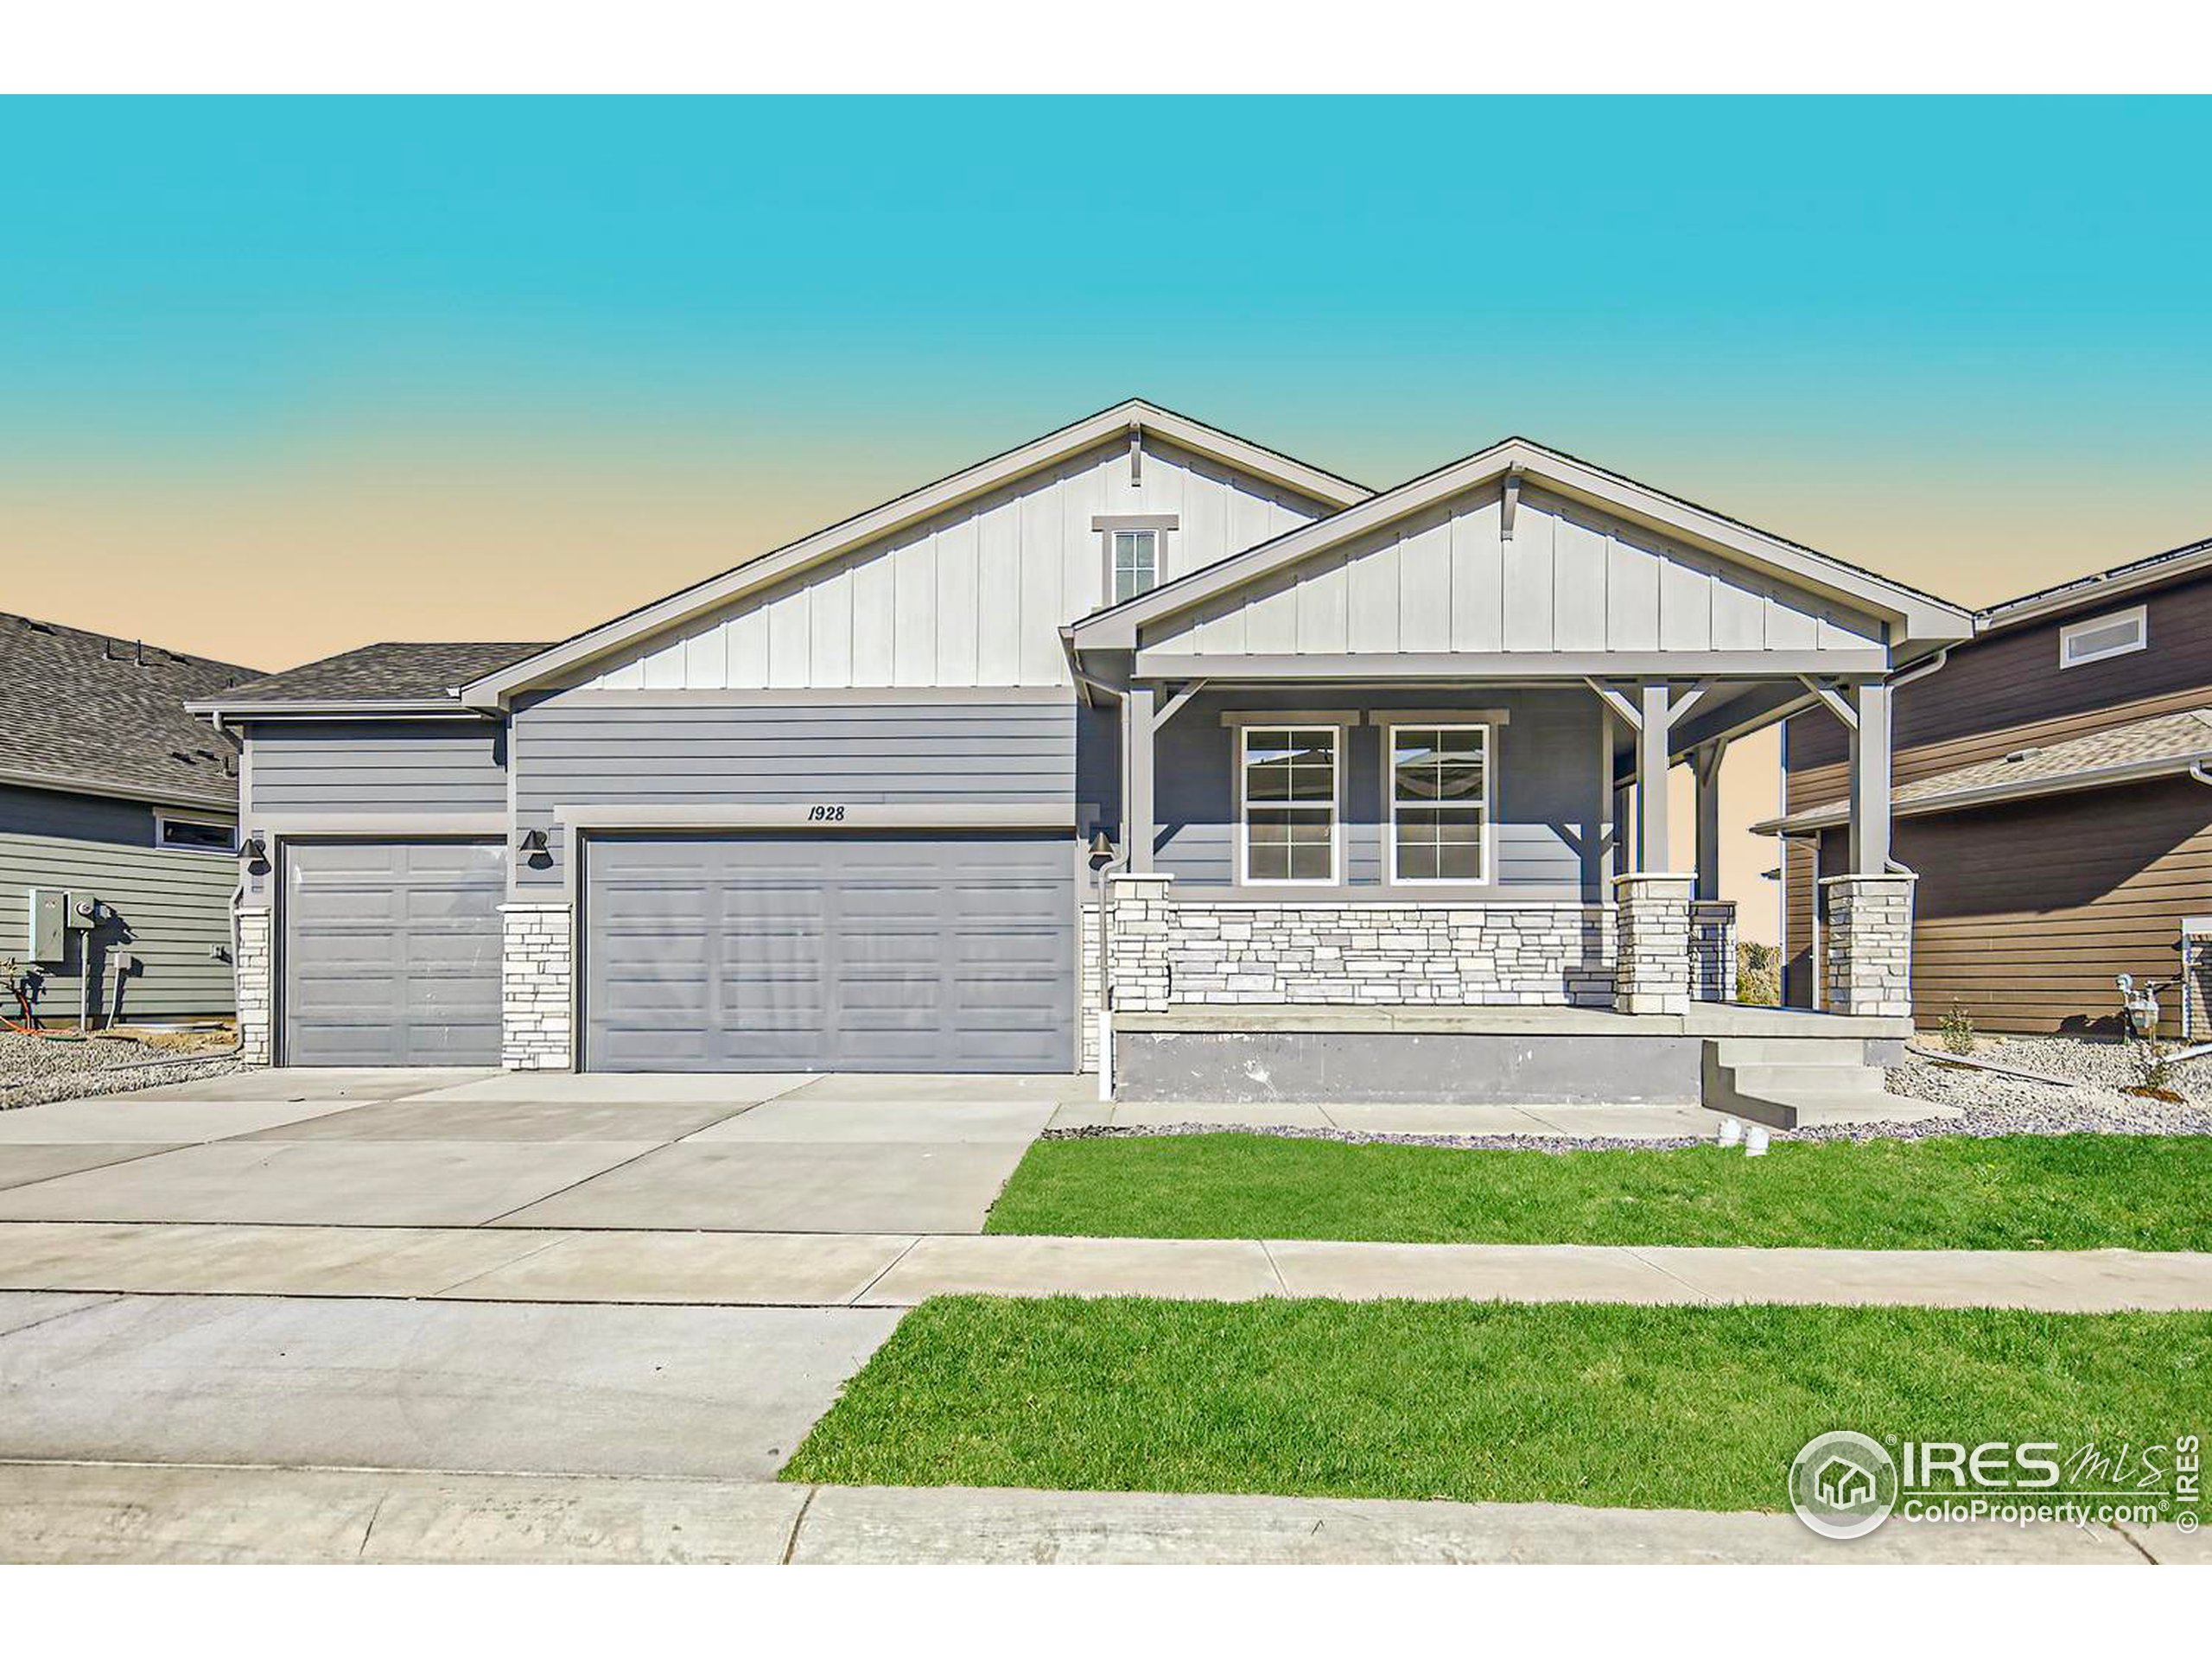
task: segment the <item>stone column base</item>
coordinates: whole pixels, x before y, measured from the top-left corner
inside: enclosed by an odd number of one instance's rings
[[[1109,943],[1110,978],[1108,1006],[1114,1011],[1129,1013],[1163,1012],[1168,1007],[1173,991],[1169,957],[1173,923],[1168,891],[1173,877],[1164,873],[1124,874],[1109,877]]]
[[[1723,1002],[1734,1001],[1738,936],[1736,905],[1727,900],[1693,900],[1690,908],[1690,933],[1692,960],[1692,993],[1696,1001],[1708,1002]]]
[[[514,902],[502,905],[502,1064],[505,1070],[574,1070],[573,918],[571,907],[566,903]]]
[[[1840,1014],[1909,1017],[1913,1013],[1910,978],[1915,875],[1887,873],[1880,875],[1840,875],[1823,879],[1820,884],[1826,896],[1826,1011]]]
[[[239,907],[236,912],[237,954],[233,965],[237,1020],[242,1064],[252,1066],[269,1066],[273,1061],[273,910],[267,906]]]
[[[1613,1006],[1618,1012],[1632,1014],[1687,1013],[1691,1001],[1691,906],[1695,878],[1688,874],[1652,873],[1624,874],[1614,878],[1617,941]]]

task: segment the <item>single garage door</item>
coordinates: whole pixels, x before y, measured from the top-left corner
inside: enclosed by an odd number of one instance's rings
[[[596,1070],[1065,1071],[1074,1069],[1074,847],[1066,835],[823,833],[594,837],[588,844],[586,879],[586,1065]]]
[[[500,1058],[500,906],[505,887],[502,851],[495,842],[426,840],[289,843],[284,849],[283,1062],[297,1065],[497,1065]]]

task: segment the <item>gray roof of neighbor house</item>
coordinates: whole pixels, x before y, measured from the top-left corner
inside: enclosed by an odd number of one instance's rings
[[[256,677],[256,670],[13,614],[0,613],[0,782],[168,804],[234,808],[237,798],[236,747],[187,711],[186,702]]]
[[[2156,716],[2042,747],[2024,747],[2002,756],[1914,780],[1892,791],[1892,816],[1917,816],[2181,774],[2212,760],[2212,709],[2200,709]],[[1847,822],[1847,805],[1839,801],[1754,825],[1756,832],[1787,835],[1839,827]]]
[[[460,709],[454,689],[545,649],[543,644],[531,642],[381,642],[249,681],[193,704],[194,712],[234,717],[262,713],[429,712]]]

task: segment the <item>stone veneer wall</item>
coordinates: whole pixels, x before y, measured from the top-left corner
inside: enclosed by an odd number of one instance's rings
[[[236,1006],[241,1061],[247,1065],[268,1066],[273,1060],[273,911],[268,906],[240,906],[236,912],[237,952],[234,970]]]
[[[1694,878],[1686,874],[1649,872],[1614,877],[1617,902],[1617,971],[1613,1007],[1624,1014],[1687,1013],[1691,1001],[1691,912]]]
[[[1166,876],[1116,877],[1113,906],[1115,1006],[1121,1012],[1158,1012],[1174,1005],[1608,1006],[1612,996],[1611,928],[1606,906],[1577,903],[1174,901]]]
[[[567,1070],[574,1067],[573,919],[570,906],[564,903],[509,903],[502,905],[502,1065],[508,1070]]]
[[[1100,1007],[1101,991],[1098,950],[1099,906],[1094,899],[1081,905],[1078,934],[1079,1030],[1078,1034],[1079,1071],[1096,1071],[1097,1068],[1097,1014]]]
[[[1910,976],[1915,876],[1894,874],[1840,875],[1821,880],[1827,897],[1827,1011],[1840,1014],[1909,1016],[1912,1011]]]
[[[1696,1001],[1713,1002],[1734,1001],[1738,931],[1736,905],[1728,900],[1693,900],[1690,908],[1690,936],[1692,995]]]

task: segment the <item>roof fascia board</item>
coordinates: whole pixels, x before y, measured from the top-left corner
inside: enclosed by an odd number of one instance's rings
[[[2063,794],[2183,775],[2212,761],[2212,747],[2201,752],[2015,782],[1983,785],[1961,791],[1891,804],[1891,817],[1930,816],[1988,804]],[[1774,835],[1800,834],[1844,827],[1848,815],[1828,817],[1829,808],[1816,808],[1794,821],[1789,816],[1753,824],[1753,833]]]
[[[1879,680],[1887,671],[1887,654],[1878,647],[1816,652],[1619,652],[1454,653],[1377,652],[1332,654],[1189,655],[1147,650],[1137,652],[1132,677],[1142,680],[1286,681],[1458,680],[1582,681],[1591,677],[1793,680],[1803,673]]]
[[[2082,609],[2094,608],[2145,588],[2193,575],[2212,565],[2212,543],[2136,569],[2091,576],[1988,607],[1980,613],[1981,632],[1993,632]]]
[[[219,701],[191,702],[183,705],[188,713],[212,718],[219,728],[226,721],[345,718],[484,719],[486,711],[457,703],[451,696],[435,699],[315,700],[244,702]]]
[[[472,709],[499,709],[515,691],[534,685],[853,548],[888,535],[1132,429],[1146,431],[1337,508],[1366,500],[1372,491],[1140,400],[1130,400],[766,554],[462,686],[462,698]]]
[[[105,782],[73,776],[0,771],[0,785],[26,788],[54,793],[88,796],[146,804],[156,806],[173,805],[199,810],[236,811],[236,794],[194,793],[180,790],[162,790]]]
[[[1870,573],[1865,573],[1570,458],[1515,438],[1216,564],[1075,626],[1078,648],[1134,647],[1139,629],[1247,582],[1511,474],[1653,531],[1781,575],[1816,593],[1844,601],[1902,625],[1898,641],[1966,639],[1974,631],[1972,613],[1923,597]]]

